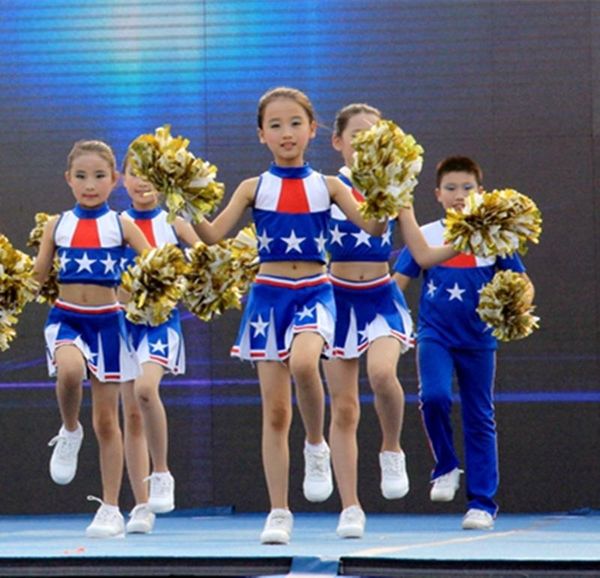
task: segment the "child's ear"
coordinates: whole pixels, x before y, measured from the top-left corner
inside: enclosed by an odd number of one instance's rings
[[[441,192],[439,188],[437,187],[436,187],[434,192],[437,201],[440,202],[440,198]]]
[[[71,181],[69,171],[65,171],[64,176],[66,181],[69,186],[71,186]]]
[[[336,134],[333,134],[331,140],[333,148],[337,151],[340,152],[342,151],[342,147],[343,145],[342,140],[340,136]]]
[[[260,128],[258,128],[257,131],[257,135],[261,144],[265,144],[264,136],[263,134],[263,130]]]
[[[315,120],[311,121],[310,126],[311,131],[310,138],[313,139],[316,137],[317,131],[317,124]]]

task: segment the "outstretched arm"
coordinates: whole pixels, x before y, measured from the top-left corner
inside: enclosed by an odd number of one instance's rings
[[[416,220],[413,207],[405,208],[400,210],[398,217],[404,240],[414,258],[422,269],[427,269],[433,266],[451,258],[459,254],[450,246],[430,246],[423,235]]]
[[[385,231],[387,224],[387,220],[379,221],[374,219],[366,220],[361,216],[359,209],[359,204],[345,185],[336,177],[327,176],[325,178],[330,195],[333,202],[338,205],[348,218],[356,225],[372,235],[377,236],[381,236]]]
[[[244,181],[243,181],[234,192],[228,204],[215,218],[211,223],[206,218],[198,223],[193,223],[193,228],[202,241],[210,245],[218,242],[224,238],[234,226],[238,223],[246,209],[252,205],[255,191],[258,183],[258,176]]]
[[[396,283],[400,290],[405,291],[407,288],[409,284],[411,278],[405,275],[398,273],[394,273],[393,275],[393,279]]]
[[[177,217],[174,224],[175,232],[179,240],[184,242],[187,245],[192,246],[200,240],[192,225],[180,217]]]

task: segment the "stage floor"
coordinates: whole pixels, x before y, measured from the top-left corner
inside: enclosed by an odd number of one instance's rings
[[[580,515],[552,514],[527,515],[503,514],[496,519],[496,529],[491,532],[461,530],[459,515],[368,515],[365,537],[359,540],[341,540],[334,534],[338,516],[331,514],[296,514],[292,540],[288,546],[264,546],[259,543],[259,535],[265,518],[264,514],[197,515],[179,512],[175,515],[157,517],[154,533],[147,535],[129,535],[124,539],[101,540],[85,538],[85,527],[91,522],[91,515],[49,516],[0,516],[0,575],[36,575],[40,576],[109,575],[290,576],[487,576],[550,576],[555,577],[600,576],[600,516],[595,512]]]

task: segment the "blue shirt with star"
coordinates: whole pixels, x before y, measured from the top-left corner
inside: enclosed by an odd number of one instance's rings
[[[482,322],[476,310],[479,303],[479,294],[484,285],[490,282],[497,270],[510,270],[521,273],[526,270],[518,254],[507,257],[478,258],[472,255],[462,254],[429,269],[422,270],[406,246],[401,252],[394,266],[396,272],[412,278],[417,278],[423,273],[418,319],[417,341],[432,340],[440,342],[452,348],[483,349],[497,349],[497,340],[491,333],[491,329]],[[430,246],[443,245],[444,222],[439,220],[420,228]]]

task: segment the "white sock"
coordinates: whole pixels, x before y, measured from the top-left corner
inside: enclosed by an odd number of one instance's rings
[[[324,440],[318,444],[311,444],[306,441],[305,442],[305,448],[310,452],[320,452],[324,451],[328,449],[328,445],[327,444]]]

